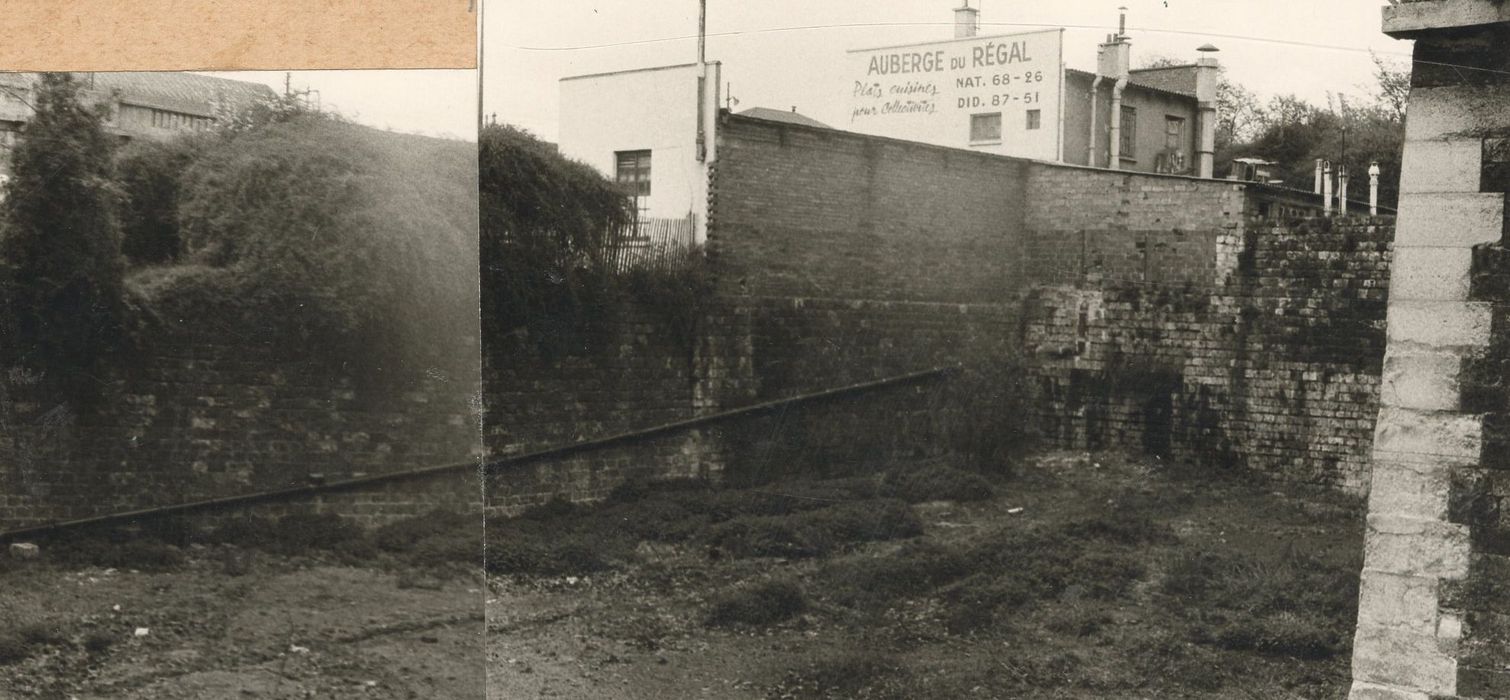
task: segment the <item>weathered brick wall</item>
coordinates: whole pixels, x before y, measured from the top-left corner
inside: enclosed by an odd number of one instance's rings
[[[504,458],[616,435],[693,417],[699,373],[692,337],[675,331],[662,313],[625,303],[599,321],[586,323],[569,350],[543,350],[537,342],[523,335],[492,340],[484,357],[484,440],[490,459]],[[487,478],[487,507],[492,514],[508,515],[559,496],[576,501],[600,499],[627,480],[713,476],[712,450],[695,430],[493,470]]]
[[[160,337],[107,372],[99,398],[85,406],[64,403],[23,371],[6,375],[0,407],[0,528],[286,488],[476,459],[479,423],[471,403],[477,378],[433,373],[403,386],[365,384],[359,371],[237,338],[182,334]],[[465,471],[410,482],[402,492],[386,488],[300,500],[300,504],[362,505],[339,511],[371,520],[414,514],[441,505],[458,508],[474,507],[479,501],[477,483]]]
[[[705,304],[693,338],[668,333],[664,319],[645,309],[625,308],[618,319],[606,325],[581,356],[547,360],[524,349],[491,357],[486,375],[487,439],[494,458],[610,436],[777,399],[789,398],[967,361],[1008,360],[1015,348],[1016,308],[1011,306],[759,297],[721,297]],[[792,407],[778,411],[495,469],[488,479],[488,507],[493,514],[509,515],[559,496],[579,501],[601,498],[626,481],[694,477],[750,483],[783,475],[822,475],[883,468],[901,458],[940,454],[948,448],[942,441],[941,379]]]
[[[1128,229],[1032,231],[1034,239],[1081,234],[1080,256],[1049,255],[1049,262],[1031,265],[1047,281],[1027,297],[1025,343],[1037,362],[1046,437],[1067,447],[1135,449],[1168,458],[1217,466],[1245,466],[1287,480],[1366,491],[1373,419],[1377,411],[1392,228],[1388,220],[1363,218],[1282,222],[1232,221],[1242,204],[1226,194],[1226,183],[1190,183],[1164,177],[1177,188],[1150,191],[1143,176],[1099,175],[1085,179],[1115,188],[1102,208],[1103,222]],[[1119,213],[1131,193],[1146,193],[1161,203],[1134,216]],[[1066,219],[1090,226],[1095,208],[1086,204]],[[1136,229],[1175,223],[1170,229]]]
[[[1208,287],[1221,281],[1218,276],[1235,268],[1234,252],[1241,240],[1248,193],[1243,184],[1237,183],[1034,163],[1026,181],[1025,239],[1028,280],[1037,284],[1140,285]]]
[[[713,177],[709,246],[726,292],[751,295],[997,303],[1020,285],[1023,182],[1027,161],[954,149],[725,115],[719,130],[719,159]]]
[[[746,297],[733,302],[750,330],[748,379],[730,384],[722,400],[724,406],[789,397],[896,376],[936,367],[1002,365],[1017,363],[1019,316],[1016,304],[981,304]],[[802,407],[719,431],[728,479],[746,483],[781,475],[826,475],[880,470],[900,460],[938,456],[951,450],[945,435],[952,411],[961,409],[946,396],[951,380],[940,380]]]

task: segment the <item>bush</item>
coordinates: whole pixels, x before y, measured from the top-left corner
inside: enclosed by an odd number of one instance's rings
[[[82,645],[85,650],[92,654],[98,654],[108,650],[117,641],[116,636],[108,632],[101,630],[96,630],[86,634],[82,641]]]
[[[767,625],[787,620],[804,612],[808,606],[800,588],[793,582],[785,580],[769,580],[729,592],[713,601],[705,619],[706,625],[717,627],[740,624],[753,625]]]
[[[1030,375],[1021,357],[1008,354],[968,367],[947,382],[931,409],[944,423],[944,438],[949,447],[973,464],[973,469],[987,473],[1010,475],[1016,462],[1029,452],[1038,439],[1037,429],[1033,421],[1033,389]]]
[[[709,532],[706,539],[709,544],[736,557],[772,556],[781,557],[806,557],[826,555],[856,543],[908,538],[923,534],[922,524],[906,504],[896,500],[874,500],[861,502],[850,502],[784,516],[741,516],[716,525]]]
[[[186,134],[165,142],[148,139],[134,140],[121,149],[114,159],[114,178],[119,188],[118,207],[122,236],[122,251],[132,265],[165,264],[176,262],[183,250],[183,242],[179,231],[178,214],[181,177],[208,142],[203,134]]]
[[[371,383],[389,379],[418,380],[430,366],[464,378],[477,373],[475,349],[466,343],[477,336],[476,160],[470,144],[378,131],[307,113],[206,139],[192,148],[192,160],[177,177],[176,210],[182,253],[179,264],[134,271],[129,281],[134,299],[164,325],[189,317],[252,330],[273,345],[325,345],[323,358],[357,367],[356,375]],[[168,204],[147,202],[145,218]]]

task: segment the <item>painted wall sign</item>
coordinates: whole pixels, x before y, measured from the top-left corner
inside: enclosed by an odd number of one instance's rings
[[[849,51],[846,90],[849,102],[848,122],[842,127],[856,132],[1032,158],[1058,160],[1060,155],[1063,72],[1062,55],[1063,29]]]

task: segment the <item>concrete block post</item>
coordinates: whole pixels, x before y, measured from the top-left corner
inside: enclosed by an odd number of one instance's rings
[[[1364,563],[1353,654],[1351,700],[1427,700],[1510,697],[1510,627],[1494,622],[1510,609],[1510,548],[1503,546],[1510,522],[1499,514],[1510,445],[1510,426],[1501,413],[1510,405],[1510,384],[1502,380],[1510,361],[1510,314],[1510,257],[1498,254],[1505,225],[1505,193],[1491,190],[1483,155],[1486,135],[1510,132],[1510,66],[1502,47],[1510,40],[1510,4],[1489,0],[1425,0],[1384,7],[1384,31],[1394,37],[1416,39],[1388,312],[1388,339],[1373,453]],[[1377,207],[1377,166],[1370,168],[1370,209]]]

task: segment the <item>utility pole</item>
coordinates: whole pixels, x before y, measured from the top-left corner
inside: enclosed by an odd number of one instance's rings
[[[697,162],[705,162],[707,154],[705,123],[706,119],[707,72],[705,51],[706,35],[706,0],[699,0],[699,5],[697,63],[698,72],[697,83],[697,98],[698,102],[696,110],[697,120],[695,150]]]

